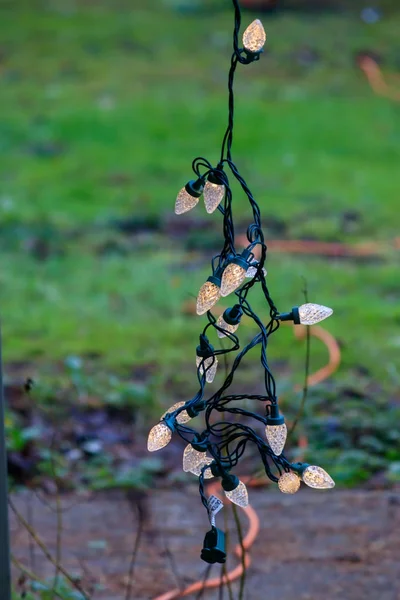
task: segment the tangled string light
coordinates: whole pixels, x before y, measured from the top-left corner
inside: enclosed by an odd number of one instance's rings
[[[234,123],[234,77],[238,63],[246,65],[259,60],[267,37],[259,19],[252,22],[243,33],[243,48],[239,47],[241,16],[238,0],[233,0],[235,15],[233,38],[233,51],[228,81],[229,99],[228,125],[223,139],[220,160],[215,167],[204,157],[197,157],[191,165],[197,179],[189,181],[178,193],[175,206],[175,214],[180,215],[194,208],[203,194],[206,211],[212,213],[217,210],[222,214],[224,242],[221,252],[211,260],[212,273],[200,290],[197,298],[196,311],[198,315],[206,314],[208,322],[200,336],[196,352],[197,375],[200,387],[196,395],[190,400],[174,404],[151,430],[148,439],[148,450],[152,452],[166,447],[175,432],[187,443],[183,453],[183,470],[198,476],[200,497],[209,514],[211,529],[205,536],[201,558],[209,563],[225,563],[226,557],[224,533],[215,526],[215,515],[221,507],[217,498],[207,498],[204,480],[219,476],[226,498],[243,508],[249,503],[246,485],[233,473],[248,444],[252,444],[258,451],[267,476],[277,484],[281,492],[292,494],[298,491],[302,480],[309,487],[320,489],[332,488],[335,482],[321,467],[304,463],[290,463],[283,454],[287,433],[285,421],[279,409],[275,380],[268,364],[267,351],[270,336],[278,330],[282,321],[292,321],[296,324],[313,325],[330,316],[333,311],[325,306],[309,303],[294,308],[289,312],[280,314],[267,287],[265,266],[267,249],[261,224],[260,209],[249,188],[232,159],[232,147]],[[258,348],[264,373],[265,394],[229,394],[228,390],[244,357],[252,348]],[[253,219],[247,230],[247,247],[238,254],[235,244],[235,233],[232,212],[232,193],[228,176],[229,172],[240,185],[251,206]],[[213,382],[218,366],[218,356],[238,352],[221,387],[207,398],[207,383]],[[265,325],[249,305],[248,296],[253,287],[261,289],[269,309],[269,322]],[[242,350],[236,334],[243,314],[252,319],[259,331]],[[210,312],[220,298],[235,295],[235,302],[217,318]],[[244,400],[257,401],[265,408],[265,414],[258,414],[236,405]],[[213,330],[231,346],[226,349],[215,349],[208,339]],[[186,425],[188,421],[204,412],[204,430],[200,433]],[[252,420],[260,424],[266,433],[262,437],[247,423]],[[235,420],[224,420],[234,414]]]

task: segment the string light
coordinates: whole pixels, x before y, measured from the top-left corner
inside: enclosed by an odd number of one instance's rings
[[[185,448],[183,455],[183,472],[190,472],[198,476],[201,474],[203,467],[211,464],[213,460],[212,458],[207,456],[205,451],[200,451],[194,448],[192,444],[188,444]],[[210,469],[206,469],[204,472],[204,479],[208,479],[214,477]]]
[[[233,51],[228,79],[229,107],[228,124],[223,138],[220,161],[215,167],[204,157],[196,157],[191,165],[195,176],[179,193],[175,205],[175,213],[182,214],[194,208],[203,193],[206,212],[222,215],[223,244],[219,253],[212,258],[212,273],[201,287],[196,302],[196,315],[206,315],[206,324],[200,336],[200,342],[196,349],[196,364],[199,387],[192,399],[176,403],[165,412],[160,423],[154,426],[149,433],[148,448],[152,452],[167,446],[174,432],[187,443],[183,453],[183,471],[195,474],[199,479],[199,490],[202,503],[208,510],[212,527],[205,537],[201,557],[208,563],[225,562],[226,557],[224,533],[215,527],[215,513],[220,507],[213,509],[205,492],[205,479],[219,476],[226,498],[241,507],[248,506],[248,494],[245,484],[232,474],[249,445],[259,452],[266,474],[283,493],[294,494],[300,487],[301,480],[311,488],[326,489],[334,487],[333,479],[321,467],[300,463],[291,463],[283,453],[287,435],[287,427],[278,406],[277,386],[270,367],[267,354],[271,335],[278,331],[282,321],[292,321],[296,324],[313,325],[332,315],[332,309],[322,305],[307,303],[294,308],[288,313],[280,313],[271,296],[266,279],[267,248],[261,223],[260,208],[232,158],[232,148],[235,106],[233,86],[236,67],[259,60],[266,38],[264,28],[258,19],[249,25],[243,34],[243,48],[238,47],[241,18],[239,0],[232,0],[235,13],[233,40]],[[228,391],[237,371],[249,351],[258,346],[265,390],[258,394],[233,394]],[[236,248],[232,206],[233,197],[231,181],[232,177],[249,202],[253,220],[247,227],[248,246],[239,254]],[[242,315],[257,327],[254,337],[242,347],[237,332]],[[254,288],[262,293],[266,308],[261,319],[251,308],[249,297]],[[211,311],[220,298],[235,293],[235,303],[216,318]],[[226,373],[218,390],[209,392],[208,384],[214,381],[220,355],[224,358]],[[267,408],[264,416],[240,406],[240,400],[259,403]],[[190,427],[187,422],[204,410],[204,430],[200,433]],[[215,334],[224,340],[222,347],[215,350],[210,341]],[[265,437],[258,434],[258,429],[251,428],[251,420],[265,426]],[[225,359],[229,353],[236,353],[230,364]],[[265,315],[269,315],[269,321],[265,324]]]
[[[284,472],[280,477],[278,481],[278,485],[279,489],[282,493],[293,494],[297,492],[300,487],[301,481],[299,477],[296,473],[292,472]]]
[[[186,410],[182,410],[176,417],[176,421],[180,424],[183,424],[191,420],[192,417],[190,416]],[[166,411],[165,411],[161,417],[162,420],[166,415],[174,412],[185,405],[186,403],[183,401],[176,403],[172,406]]]
[[[172,437],[172,431],[165,423],[159,423],[150,430],[147,443],[147,448],[149,452],[157,451],[165,447],[170,441]]]
[[[207,337],[203,334],[200,337],[200,343],[196,349],[196,366],[199,370],[201,376],[205,373],[206,380],[209,384],[213,382],[217,369],[218,364],[218,360],[214,352],[214,348],[209,342]]]
[[[222,485],[225,494],[228,499],[233,503],[241,507],[245,508],[248,504],[248,493],[245,484],[241,481],[234,475],[230,475],[222,479]]]
[[[280,321],[294,321],[295,324],[312,325],[320,322],[333,314],[333,310],[330,308],[322,305],[311,303],[307,303],[298,307],[294,307],[290,313],[286,313],[279,315]]]
[[[225,193],[225,187],[219,178],[215,174],[211,173],[208,177],[208,179],[204,187],[204,192],[203,192],[206,211],[210,214],[214,212],[217,209],[223,198]]]
[[[334,487],[335,483],[328,473],[325,470],[318,466],[311,465],[305,466],[303,464],[302,473],[302,478],[305,484],[312,488],[319,489],[329,489]]]
[[[228,309],[218,318],[217,323],[217,327],[224,331],[217,330],[217,334],[219,338],[225,338],[227,333],[233,334],[238,329],[243,312],[240,305],[236,305],[232,308]]]
[[[283,416],[279,414],[279,410],[276,404],[273,404],[270,409],[270,413],[267,418],[267,422],[265,430],[267,440],[272,450],[276,456],[279,456],[283,451],[287,435],[287,428]]]
[[[251,256],[251,252],[249,250],[245,250],[241,255],[234,256],[224,270],[222,275],[221,286],[221,295],[226,296],[233,292],[242,284],[245,279],[249,264],[247,259]]]
[[[185,187],[180,190],[177,196],[175,204],[175,214],[179,215],[185,213],[189,211],[196,206],[203,191],[204,187],[204,182],[201,178],[196,181],[191,181],[187,183]]]
[[[245,50],[251,53],[257,54],[261,52],[266,41],[266,34],[263,26],[260,20],[256,19],[246,29],[243,34],[243,45]]]
[[[246,278],[251,278],[251,279],[255,277],[257,273],[258,269],[258,263],[252,263],[248,268],[246,272]],[[267,271],[264,266],[261,270],[262,274],[264,277],[267,276]]]

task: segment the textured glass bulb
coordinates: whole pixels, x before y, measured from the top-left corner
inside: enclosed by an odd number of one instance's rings
[[[186,410],[184,410],[177,415],[176,420],[179,424],[183,424],[186,423],[191,420],[191,418]],[[186,401],[182,401],[177,403],[176,403],[172,406],[165,412],[163,414],[160,419],[162,419],[169,413],[173,412],[184,405]]]
[[[247,489],[244,483],[241,480],[238,485],[234,490],[230,491],[225,491],[225,494],[228,499],[235,504],[241,507],[246,507],[248,504],[248,496]]]
[[[212,458],[207,456],[205,452],[201,452],[194,449],[191,444],[188,444],[185,449],[183,455],[183,471],[192,473],[199,476],[203,467],[210,464],[213,460]],[[213,477],[211,469],[206,469],[204,472],[204,478],[209,479]]]
[[[255,274],[256,276],[257,269],[257,265],[250,265],[246,272],[246,278],[254,278]],[[265,276],[267,275],[267,271],[263,266],[262,271],[263,275]]]
[[[227,322],[223,319],[223,315],[220,315],[220,316],[217,321],[217,326],[221,328],[230,333],[234,333],[238,328],[240,323],[234,324],[234,325],[226,323]],[[219,338],[222,338],[227,337],[225,333],[217,330],[217,334]]]
[[[278,481],[278,487],[282,493],[293,494],[299,490],[300,486],[300,479],[296,473],[290,472],[286,472],[281,475]]]
[[[221,296],[226,296],[238,288],[242,283],[246,277],[246,269],[234,263],[230,263],[225,269],[222,276],[221,285]]]
[[[278,425],[266,425],[265,429],[267,440],[272,450],[277,457],[282,453],[285,443],[287,435],[287,428],[285,423]]]
[[[213,382],[216,372],[218,364],[217,356],[212,356],[204,359],[204,362],[200,369],[201,376],[204,372],[204,368],[206,368],[206,381],[209,383]],[[203,360],[204,357],[196,356],[196,365],[198,368],[200,364]],[[213,365],[208,368],[209,365]]]
[[[335,483],[328,473],[320,467],[311,465],[306,468],[302,474],[302,479],[309,487],[319,489],[327,489],[335,487]]]
[[[199,197],[195,197],[189,194],[184,186],[178,194],[176,199],[175,208],[175,214],[179,215],[185,213],[189,211],[196,206],[199,201]]]
[[[203,192],[206,211],[210,214],[214,212],[222,200],[225,192],[225,186],[221,184],[218,184],[207,181],[204,188],[204,192]]]
[[[263,26],[260,20],[256,19],[246,29],[243,34],[243,45],[245,49],[253,53],[261,52],[266,40],[266,34]]]
[[[147,443],[147,447],[148,451],[153,452],[161,449],[167,445],[170,441],[172,437],[172,431],[168,426],[163,423],[159,423],[150,430]]]
[[[300,320],[300,323],[304,325],[312,325],[317,323],[332,315],[333,311],[331,308],[321,305],[310,303],[302,305],[298,308]]]
[[[197,299],[196,307],[196,311],[198,315],[202,315],[209,310],[216,304],[220,297],[221,293],[220,289],[214,282],[206,281],[200,289]]]

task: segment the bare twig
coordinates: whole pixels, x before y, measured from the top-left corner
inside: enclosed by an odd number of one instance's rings
[[[129,569],[128,578],[128,582],[126,592],[126,597],[125,595],[126,600],[130,600],[131,596],[133,580],[135,566],[137,555],[140,545],[143,529],[144,524],[143,519],[139,516],[137,529],[134,543],[131,558]]]
[[[28,537],[29,551],[29,567],[31,571],[35,571],[35,563],[34,542],[30,535]],[[29,524],[33,527],[33,504],[31,496],[27,496],[27,520]]]
[[[38,576],[32,571],[26,567],[13,555],[11,555],[11,560],[16,567],[27,576],[30,580],[35,581],[39,583],[45,587],[46,583]],[[65,596],[56,591],[55,595],[62,600],[66,600]]]
[[[245,553],[246,551],[243,544],[243,535],[241,523],[238,514],[237,510],[236,505],[232,503],[232,509],[235,521],[237,531],[239,540],[239,544],[241,548],[241,553],[242,573],[240,581],[240,587],[238,600],[243,600],[244,589],[246,576],[246,564]]]
[[[310,351],[311,343],[310,326],[306,326],[306,344],[305,367],[304,380],[302,397],[299,409],[292,423],[291,427],[289,431],[289,435],[291,435],[295,429],[301,417],[302,417],[305,405],[308,395],[308,387],[310,368]],[[304,287],[303,292],[306,304],[308,301],[308,294],[307,283],[304,278]]]
[[[51,468],[53,480],[56,486],[56,512],[57,520],[56,543],[56,567],[54,579],[52,589],[52,598],[54,598],[59,581],[60,564],[62,558],[61,554],[62,548],[62,529],[63,525],[62,516],[62,508],[61,504],[59,484],[56,472],[54,460],[53,449],[53,442],[51,446],[50,458]],[[54,443],[54,437],[53,440]]]
[[[58,567],[59,570],[70,583],[74,587],[84,596],[85,600],[91,600],[90,597],[82,587],[66,570],[62,565],[57,563],[45,544],[35,531],[26,520],[20,513],[14,504],[11,498],[9,497],[8,501],[11,508],[15,515],[22,525],[26,528],[28,532],[47,558],[54,566]]]
[[[206,583],[209,577],[211,570],[212,565],[208,564],[205,571],[202,582],[202,585],[197,595],[196,596],[196,600],[201,600],[204,594],[204,592],[206,588]]]
[[[171,571],[174,576],[177,583],[178,588],[182,591],[184,587],[184,583],[178,571],[178,570],[174,556],[170,549],[168,545],[165,537],[163,535],[164,547],[164,551],[170,565]]]

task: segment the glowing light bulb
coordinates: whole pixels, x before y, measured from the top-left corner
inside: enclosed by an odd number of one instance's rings
[[[217,370],[218,362],[217,357],[213,355],[209,357],[196,356],[196,365],[198,369],[200,367],[200,374],[203,375],[205,369],[206,371],[206,380],[208,383],[212,383],[214,379]],[[204,361],[201,367],[200,365],[204,359]]]
[[[241,264],[237,264],[232,261],[225,269],[222,276],[221,285],[221,296],[227,296],[238,288],[243,282],[246,277],[247,268],[244,268]]]
[[[278,487],[282,493],[293,494],[299,490],[301,481],[297,474],[290,472],[284,472],[280,477],[278,481]]]
[[[182,424],[186,423],[192,419],[186,410],[184,410],[179,413],[176,417],[176,421],[180,424]],[[166,411],[165,411],[161,417],[162,420],[168,413],[171,413],[180,408],[185,404],[185,400],[180,402],[176,403],[172,406]]]
[[[240,323],[234,324],[230,324],[225,321],[222,314],[220,316],[217,321],[217,326],[229,333],[234,333],[238,328]],[[217,330],[217,334],[219,338],[223,338],[226,337],[226,333],[225,333],[221,331]]]
[[[287,433],[287,428],[285,423],[275,425],[271,425],[267,424],[265,430],[267,440],[272,450],[277,457],[282,453],[286,441]]]
[[[248,504],[248,493],[245,484],[240,480],[238,486],[234,489],[230,491],[225,491],[225,494],[228,499],[235,504],[241,507],[246,507]]]
[[[304,325],[312,325],[317,323],[323,320],[332,315],[333,311],[331,308],[321,305],[310,303],[302,305],[298,308],[300,323]]]
[[[266,40],[266,34],[263,26],[260,20],[256,19],[246,29],[243,34],[243,45],[246,50],[253,54],[261,52]]]
[[[189,211],[197,205],[199,201],[199,197],[193,197],[187,192],[185,188],[182,188],[178,194],[176,199],[175,208],[175,214],[179,215],[185,213]]]
[[[172,437],[172,431],[168,426],[163,423],[159,423],[150,430],[147,443],[147,448],[149,452],[153,452],[161,449],[167,445],[170,441]]]
[[[329,489],[334,487],[335,483],[328,473],[323,469],[320,466],[308,465],[302,473],[302,479],[309,487],[317,489]]]
[[[183,455],[183,472],[190,472],[198,476],[201,474],[202,468],[206,465],[210,465],[213,460],[212,458],[207,456],[205,452],[201,452],[194,449],[192,445],[188,444],[185,449]],[[204,478],[209,479],[213,477],[211,469],[206,469],[204,472]]]
[[[225,186],[222,184],[215,183],[209,180],[208,180],[205,185],[203,193],[206,211],[210,214],[216,210],[223,198],[225,193]]]
[[[211,281],[206,281],[201,287],[197,298],[196,309],[197,314],[201,315],[205,313],[213,307],[218,301],[221,295],[221,291],[219,286],[215,283]]]
[[[175,206],[175,214],[179,215],[187,212],[196,206],[203,191],[204,183],[203,179],[199,179],[195,181],[189,181],[179,192],[176,199]]]
[[[257,264],[253,264],[249,266],[246,272],[246,278],[254,278],[257,272],[258,265]],[[267,275],[267,271],[263,266],[262,271],[263,275],[265,276]]]

